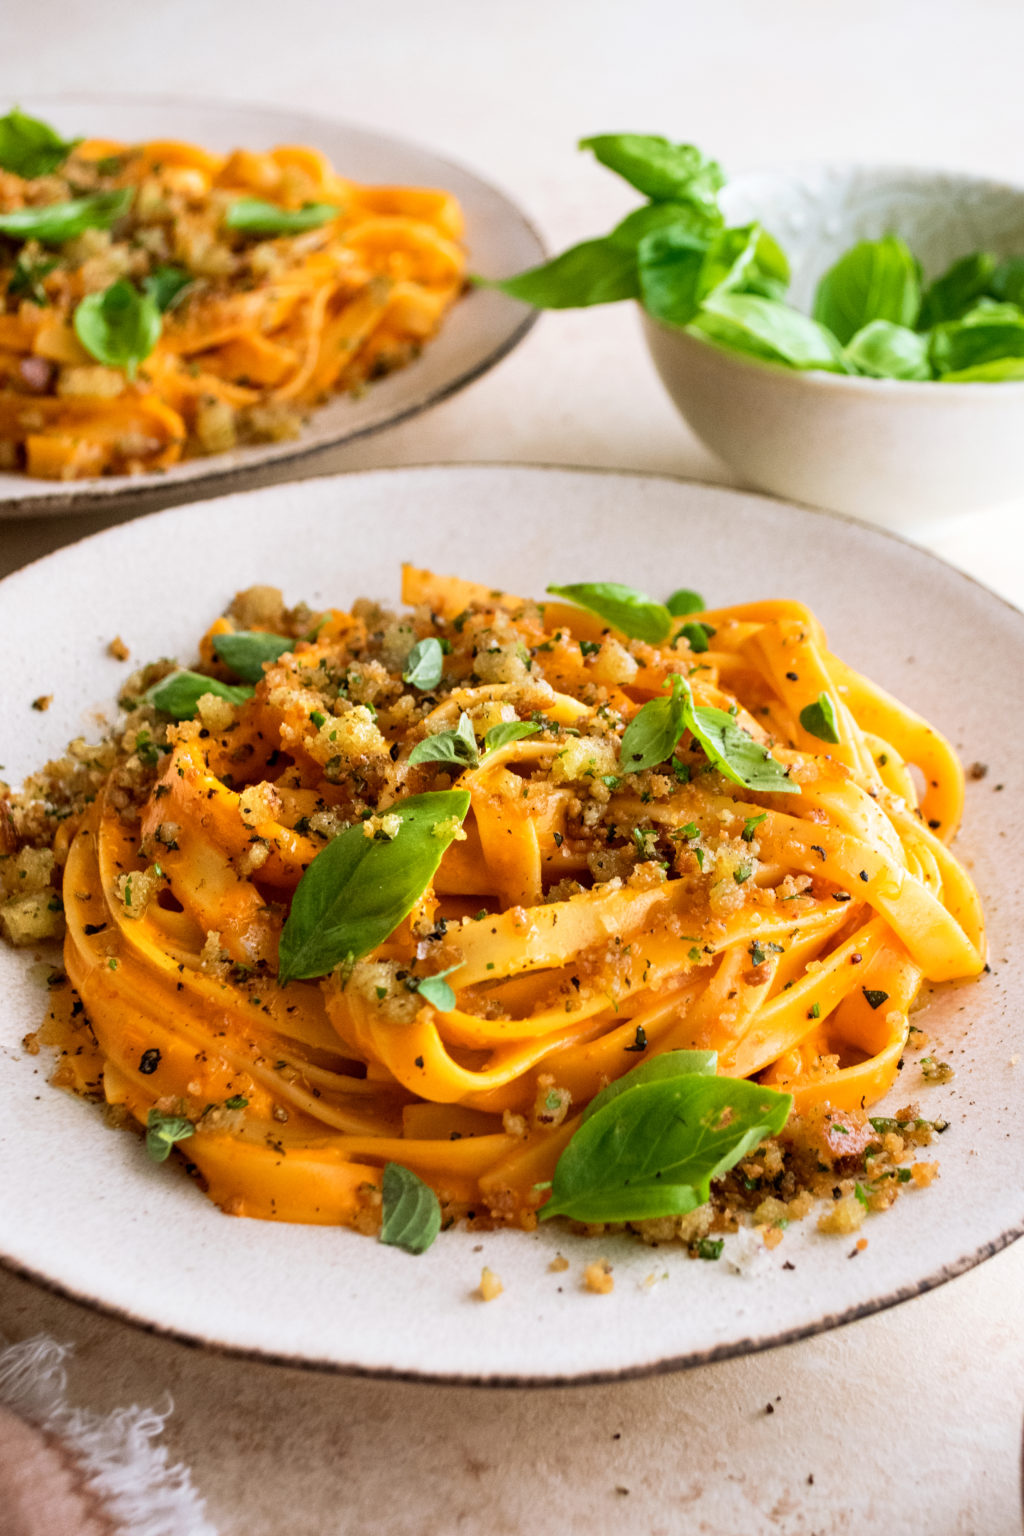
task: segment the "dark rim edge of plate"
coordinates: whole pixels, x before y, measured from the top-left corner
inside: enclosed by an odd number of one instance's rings
[[[79,1292],[0,1251],[0,1267],[44,1290],[158,1338],[234,1359],[348,1377],[454,1387],[527,1389],[611,1384],[698,1367],[799,1342],[882,1312],[932,1291],[983,1263],[1024,1236],[1024,1217],[997,1236],[918,1280],[833,1314],[762,1337],[747,1338],[625,1367],[547,1376],[504,1373],[474,1375],[366,1365],[284,1354],[254,1346],[232,1345],[147,1319],[130,1310]],[[656,481],[700,490],[724,497],[760,500],[850,526],[856,530],[887,539],[971,585],[1024,624],[1024,611],[976,578],[900,533],[841,513],[742,488],[701,482],[661,472],[511,461],[455,462],[380,467],[284,484],[292,486],[365,476],[494,469]],[[45,555],[0,580],[0,588],[42,564],[114,530],[106,528]],[[180,508],[172,507],[151,515],[172,517]],[[258,488],[268,494],[283,489],[278,484]],[[131,520],[114,528],[132,526]]]
[[[207,498],[208,486],[219,496],[256,488],[252,483],[260,474],[286,468],[300,460],[308,461],[405,422],[460,392],[502,361],[523,340],[540,317],[541,311],[525,308],[515,327],[485,356],[444,383],[415,398],[382,421],[366,423],[323,442],[296,446],[255,464],[221,463],[212,455],[212,467],[194,479],[175,481],[161,475],[115,477],[124,482],[109,490],[68,490],[0,497],[0,521],[16,517],[40,517],[119,510],[128,501],[142,513],[171,496],[176,504]],[[411,140],[328,115],[245,101],[216,102],[201,96],[73,92],[50,95],[44,92],[31,95],[30,105],[60,105],[80,103],[92,106],[134,107],[153,106],[256,111],[269,117],[318,119],[338,129],[366,135],[400,149],[420,149],[440,164],[475,182],[504,201],[536,241],[543,260],[548,248],[536,224],[505,189],[474,169]],[[188,496],[193,485],[201,494]]]

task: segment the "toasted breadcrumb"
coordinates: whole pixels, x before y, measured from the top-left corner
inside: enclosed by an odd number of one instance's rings
[[[556,1273],[562,1273],[569,1269],[569,1261],[562,1255],[558,1253],[548,1266],[549,1272]]]
[[[596,1294],[608,1294],[614,1290],[614,1282],[611,1263],[605,1259],[600,1259],[586,1266],[583,1273],[583,1284],[585,1289]]]
[[[127,661],[130,657],[130,650],[120,636],[115,636],[109,643],[107,647],[108,654],[115,659],[122,661]]]
[[[480,1283],[475,1294],[484,1302],[492,1301],[502,1294],[504,1288],[500,1277],[488,1267],[484,1266],[481,1273]]]

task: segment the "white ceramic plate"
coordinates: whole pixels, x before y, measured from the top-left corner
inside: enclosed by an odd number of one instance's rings
[[[534,264],[545,254],[540,239],[523,214],[504,194],[468,170],[414,144],[323,117],[270,108],[209,101],[132,97],[62,96],[21,101],[22,109],[46,120],[68,136],[102,136],[130,142],[163,137],[186,139],[222,153],[238,146],[261,149],[289,143],[309,144],[324,151],[343,174],[362,182],[443,187],[456,195],[465,211],[470,270],[500,278]],[[187,460],[160,474],[95,478],[69,483],[34,480],[24,475],[0,473],[0,517],[95,511],[127,502],[167,505],[178,490],[183,497],[239,489],[252,482],[254,471],[291,462],[401,421],[448,397],[501,360],[533,324],[537,314],[497,292],[472,288],[456,303],[440,332],[414,363],[374,383],[361,397],[337,396],[311,414],[298,440],[250,446],[220,455]]]
[[[790,1227],[781,1246],[747,1274],[624,1238],[589,1242],[546,1227],[536,1234],[448,1232],[419,1259],[342,1230],[232,1220],[219,1213],[176,1167],[150,1164],[136,1138],[105,1130],[99,1111],[48,1087],[46,1059],[23,1054],[21,1036],[40,1022],[46,1001],[25,954],[0,952],[0,1251],[10,1265],[88,1303],[189,1340],[287,1361],[356,1371],[481,1382],[590,1380],[659,1369],[752,1350],[820,1330],[910,1297],[966,1269],[1022,1233],[1024,1210],[1024,1118],[1016,1053],[1024,1050],[1024,905],[1020,897],[1024,616],[924,552],[867,527],[758,497],[651,477],[497,466],[385,471],[281,486],[154,515],[110,530],[21,571],[0,585],[0,652],[8,659],[1,754],[12,782],[81,731],[97,731],[96,708],[111,700],[126,669],[105,655],[106,641],[120,633],[136,658],[194,654],[196,636],[239,587],[270,578],[293,600],[345,604],[361,593],[397,599],[400,559],[539,595],[547,582],[614,577],[661,596],[680,584],[702,589],[715,604],[786,595],[814,604],[837,651],[945,730],[967,760],[988,762],[988,777],[969,784],[966,822],[958,846],[981,888],[991,924],[993,974],[943,990],[930,1005],[927,1027],[957,1071],[950,1085],[926,1086],[910,1055],[892,1107],[918,1098],[925,1114],[951,1121],[937,1148],[942,1179],[865,1225],[869,1248],[850,1262],[851,1241],[821,1238],[811,1221]],[[599,1298],[580,1289],[581,1264],[601,1255],[614,1260],[615,1292]],[[484,1262],[501,1275],[506,1293],[488,1306],[470,1298]],[[548,1272],[556,1250],[571,1259],[567,1272]],[[52,692],[49,713],[32,712],[31,699]]]

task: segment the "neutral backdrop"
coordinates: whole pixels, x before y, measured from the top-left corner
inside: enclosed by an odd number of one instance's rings
[[[889,1536],[1007,1536],[1020,1530],[1020,1443],[1024,1372],[1024,1243],[938,1291],[883,1315],[781,1351],[643,1383],[545,1392],[480,1392],[352,1381],[224,1360],[135,1333],[0,1273],[0,1332],[19,1339],[43,1329],[78,1346],[71,1377],[76,1401],[97,1408],[174,1397],[166,1440],[191,1466],[221,1536],[354,1533],[701,1532],[740,1536],[884,1532]],[[501,184],[535,220],[553,250],[607,228],[631,203],[630,191],[573,149],[578,136],[626,128],[694,140],[734,170],[795,160],[856,159],[965,168],[1024,182],[1024,5],[1006,0],[775,0],[632,0],[525,0],[496,7],[456,0],[381,3],[125,0],[9,0],[0,10],[0,102],[58,90],[210,97],[301,107],[419,140]],[[628,305],[610,310],[544,317],[521,348],[485,379],[424,417],[318,460],[316,472],[418,462],[508,460],[634,468],[726,482],[731,478],[684,430],[657,384]],[[926,531],[930,546],[1024,604],[1024,504]],[[0,572],[103,525],[93,518],[0,523]]]

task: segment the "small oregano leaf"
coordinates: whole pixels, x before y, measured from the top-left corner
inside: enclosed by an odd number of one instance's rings
[[[800,711],[799,720],[804,730],[819,739],[828,743],[837,744],[840,740],[834,703],[828,693],[824,692],[819,695],[818,699]]]
[[[444,652],[438,639],[430,637],[414,643],[406,659],[403,681],[424,691],[433,690],[440,682],[443,674]]]
[[[153,1107],[148,1114],[145,1141],[147,1153],[154,1162],[162,1162],[167,1160],[175,1144],[194,1135],[196,1126],[185,1117],[166,1114]]]
[[[427,737],[413,748],[408,759],[409,767],[430,762],[453,763],[463,767],[478,767],[480,756],[471,720],[466,712],[461,712],[456,730],[440,732]]]
[[[398,1247],[417,1256],[426,1251],[438,1236],[441,1226],[440,1204],[434,1191],[405,1166],[388,1162],[384,1167],[382,1181],[382,1222],[379,1240],[385,1244]]]

